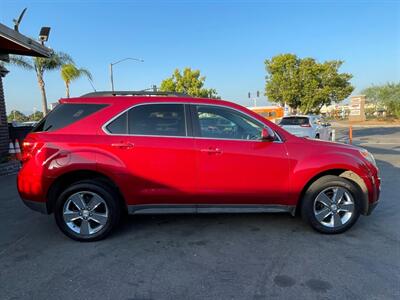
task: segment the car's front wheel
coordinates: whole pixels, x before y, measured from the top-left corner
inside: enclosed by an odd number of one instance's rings
[[[362,197],[360,189],[352,182],[344,178],[337,176],[328,175],[320,178],[310,185],[304,196],[301,209],[302,217],[317,231],[330,234],[341,233],[352,227],[359,217],[360,213],[360,205]]]
[[[55,218],[58,226],[64,234],[73,239],[80,241],[95,241],[105,238],[117,226],[120,216],[120,208],[115,193],[109,188],[95,181],[82,181],[73,184],[62,192],[56,201],[55,210]]]

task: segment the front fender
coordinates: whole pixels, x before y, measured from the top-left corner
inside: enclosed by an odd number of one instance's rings
[[[314,179],[319,177],[322,174],[337,170],[350,171],[354,173],[362,179],[368,190],[370,186],[369,171],[363,160],[349,153],[341,152],[343,153],[331,151],[333,152],[328,152],[318,155],[311,155],[305,157],[299,161],[291,161],[291,167],[292,169],[290,183],[291,195],[298,195],[289,201],[293,201],[290,205],[296,205],[299,200],[299,198],[303,191],[304,187],[308,186]]]

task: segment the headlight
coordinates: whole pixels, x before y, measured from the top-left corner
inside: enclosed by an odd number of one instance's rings
[[[360,149],[359,151],[362,156],[377,168],[377,165],[374,157],[368,150],[364,149]]]

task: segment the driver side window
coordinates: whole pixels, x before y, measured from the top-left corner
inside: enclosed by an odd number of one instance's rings
[[[258,140],[260,139],[263,126],[241,113],[231,109],[216,106],[206,105],[196,106],[196,117],[197,121],[195,125],[195,136],[209,138],[225,139],[248,140]]]

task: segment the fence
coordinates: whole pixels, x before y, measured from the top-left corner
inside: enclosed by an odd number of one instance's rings
[[[15,140],[18,138],[20,145],[26,136],[33,128],[32,126],[23,126],[15,127],[10,124],[8,126],[9,132],[9,136],[12,142],[15,143]]]

